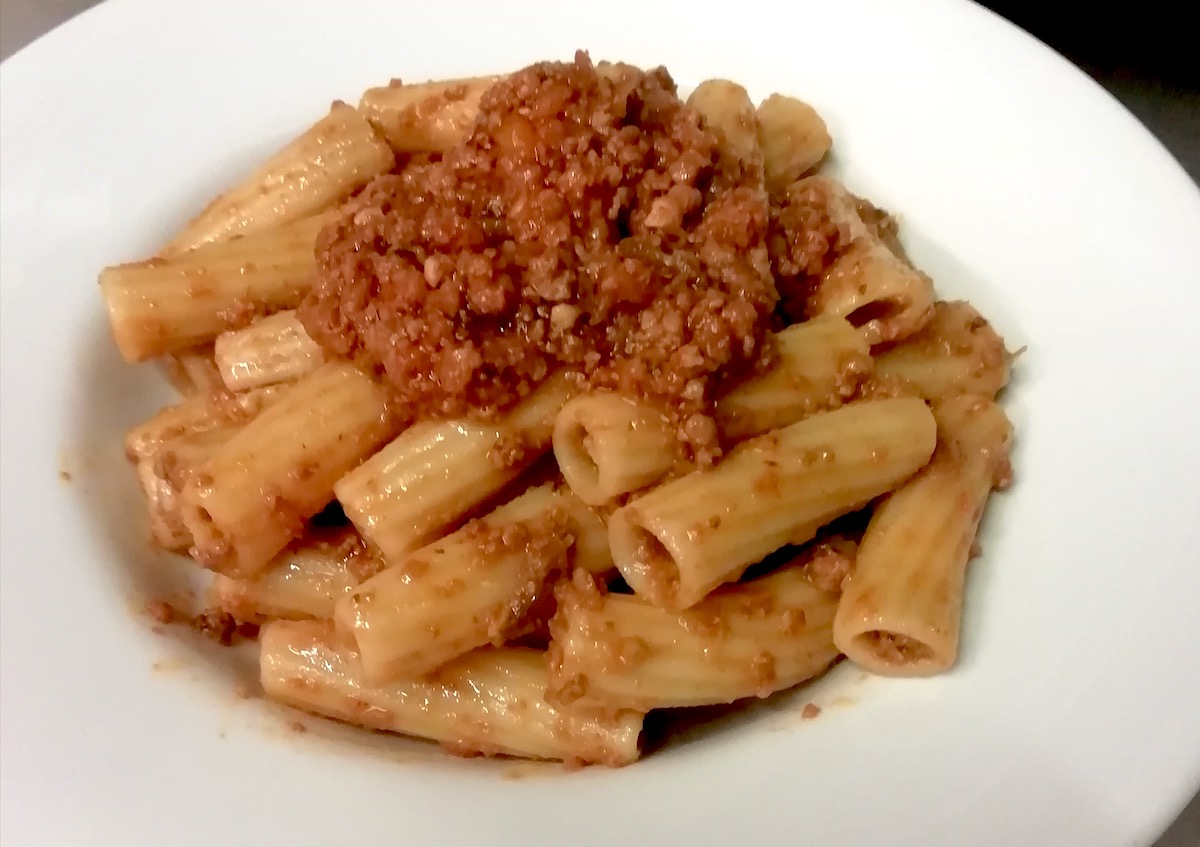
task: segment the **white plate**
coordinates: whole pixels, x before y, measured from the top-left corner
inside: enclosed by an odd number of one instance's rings
[[[7,845],[282,843],[541,844],[1118,845],[1150,843],[1200,783],[1200,403],[1200,196],[1174,161],[1130,116],[1063,60],[982,9],[962,2],[740,2],[718,10],[637,2],[511,4],[362,2],[356,4],[122,0],[102,5],[4,63],[0,87],[2,362],[2,840]],[[569,58],[576,47],[641,64],[665,63],[682,83],[727,75],[762,95],[777,89],[809,98],[830,122],[840,169],[853,187],[902,214],[913,255],[945,292],[975,299],[1015,346],[1030,345],[1005,400],[1019,431],[1016,489],[994,504],[971,575],[961,661],[952,674],[923,681],[866,680],[846,666],[798,697],[772,700],[623,770],[560,770],[442,759],[420,746],[341,732],[307,719],[312,732],[293,734],[277,709],[232,695],[237,670],[228,653],[149,631],[138,599],[172,573],[144,549],[130,472],[120,459],[119,434],[166,397],[152,371],[122,366],[110,341],[94,278],[101,265],[147,255],[207,197],[341,98],[392,77],[442,77],[511,69],[541,58]],[[808,700],[828,707],[815,722],[797,719]]]

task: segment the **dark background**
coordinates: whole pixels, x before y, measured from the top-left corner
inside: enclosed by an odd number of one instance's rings
[[[1107,6],[1098,3],[1032,2],[1025,0],[990,0],[986,5],[1064,55],[1112,93],[1156,135],[1188,171],[1194,181],[1200,184],[1200,29],[1194,21],[1200,9],[1193,1],[1173,4],[1164,0],[1140,0]]]

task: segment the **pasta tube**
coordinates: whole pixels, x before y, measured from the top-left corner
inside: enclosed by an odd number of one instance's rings
[[[166,378],[181,396],[188,397],[203,395],[220,388],[223,384],[215,364],[212,344],[202,344],[195,347],[176,351],[165,355],[157,360],[160,368]]]
[[[338,639],[329,623],[277,621],[267,624],[261,632],[260,680],[267,695],[292,707],[370,728],[431,739],[461,755],[505,755],[621,766],[636,761],[643,716],[639,712],[566,709],[549,704],[543,696],[549,679],[543,652],[526,648],[488,648],[465,655],[429,679],[400,681],[372,687],[363,680],[355,652]]]
[[[459,655],[489,643],[499,646],[532,605],[553,572],[567,570],[572,540],[570,517],[552,486],[542,486],[526,493],[462,529],[419,550],[402,561],[373,576],[337,603],[335,621],[340,634],[356,643],[365,681],[375,684],[424,675]]]
[[[871,355],[865,340],[846,320],[836,317],[821,317],[786,328],[774,336],[778,358],[776,364],[768,371],[745,381],[723,395],[716,403],[716,419],[722,438],[736,441],[788,425],[814,413],[837,408],[850,398],[873,370]]]
[[[265,317],[242,329],[223,333],[215,341],[215,363],[224,385],[231,390],[243,390],[284,382],[291,382],[315,369],[325,361],[324,351],[307,333],[293,310],[287,310]]]
[[[474,124],[482,95],[499,78],[494,76],[429,82],[417,84],[401,84],[398,80],[387,86],[368,89],[359,100],[359,110],[387,141],[396,153],[406,153],[445,151],[459,142]]]
[[[826,317],[789,327],[774,336],[778,359],[771,369],[736,386],[717,401],[715,418],[723,440],[736,441],[793,423],[813,413],[838,407],[854,394],[861,382],[873,371],[868,345],[857,330],[840,317]],[[598,506],[662,479],[682,461],[676,430],[666,415],[647,404],[610,394],[592,394],[571,399],[556,419],[553,441],[555,455],[565,480],[582,500]]]
[[[682,457],[675,429],[666,415],[648,404],[611,393],[596,393],[570,399],[556,417],[552,439],[553,449],[560,471],[573,492],[587,504],[601,505],[624,493],[646,486],[663,477]]]
[[[1011,361],[1001,338],[983,316],[968,303],[958,301],[935,303],[931,321],[926,327],[893,347],[879,353],[876,360],[878,374],[882,377],[902,380],[928,399],[938,399],[966,393],[993,397],[1009,382]]]
[[[824,671],[839,655],[832,638],[832,623],[838,596],[815,587],[799,567],[790,567],[747,583],[723,587],[685,612],[668,611],[635,596],[600,593],[588,575],[579,574],[559,592],[558,610],[551,623],[550,696],[553,701],[643,711],[655,708],[727,703],[747,697],[762,697],[795,685]]]
[[[598,511],[584,502],[569,489],[561,489],[559,493],[561,504],[570,521],[573,540],[571,562],[573,568],[582,569],[604,579],[616,573],[608,540],[607,523]]]
[[[161,256],[170,257],[210,242],[221,241],[280,226],[325,210],[395,164],[394,155],[359,111],[344,103],[335,102],[327,115],[268,159],[258,170],[214,200],[160,251]]]
[[[562,374],[552,376],[493,425],[462,420],[429,421],[416,424],[339,481],[334,490],[345,511],[365,539],[393,564],[438,537],[473,509],[481,505],[549,449],[555,417],[570,395],[571,385]]]
[[[777,246],[776,266],[781,275],[802,277],[795,296],[804,303],[785,301],[785,308],[794,314],[801,305],[804,316],[837,315],[859,328],[870,346],[898,341],[920,330],[931,318],[934,294],[932,281],[908,262],[895,236],[895,222],[890,216],[854,195],[833,178],[817,175],[798,180],[787,188],[779,216],[794,243],[783,242]],[[820,251],[812,250],[813,226],[818,228]]]
[[[774,93],[760,104],[756,112],[759,140],[763,153],[767,189],[773,194],[779,194],[804,174],[816,168],[829,152],[832,142],[825,123],[815,109],[798,99]]]
[[[276,557],[261,573],[251,578],[235,578],[220,574],[214,575],[212,590],[218,606],[239,621],[252,621],[275,618],[298,620],[332,618],[336,601],[354,589],[360,578],[374,572],[378,565],[366,550],[361,540],[351,528],[312,532],[291,545]]]
[[[808,299],[808,314],[813,315],[834,315],[844,318],[861,331],[870,345],[899,340],[911,335],[927,323],[932,312],[934,294],[932,281],[895,254],[878,237],[867,235],[854,242],[817,280]]]
[[[133,461],[149,458],[169,441],[239,423],[246,423],[282,396],[283,390],[277,386],[239,393],[221,392],[190,398],[172,406],[164,407],[149,420],[130,429],[125,438],[126,455]]]
[[[931,463],[877,507],[864,536],[835,619],[833,636],[838,646],[852,661],[875,673],[902,676],[930,675],[948,669],[956,661],[966,565],[990,490],[1008,482],[1008,452],[1012,429],[1002,410],[987,397],[962,395],[942,402],[936,410],[942,441]]]
[[[230,439],[240,426],[234,424],[207,430],[189,433],[158,446],[153,452],[137,461],[137,477],[147,501],[152,543],[163,550],[184,551],[192,544],[192,538],[184,523],[181,492],[200,467],[219,446]]]
[[[317,269],[313,245],[326,217],[317,216],[220,244],[207,245],[170,260],[154,259],[144,262],[108,267],[100,275],[100,285],[107,304],[113,338],[126,361],[137,362],[165,353],[192,347],[253,319],[257,314],[296,306],[310,286]]]
[[[378,448],[394,431],[394,424],[386,408],[383,389],[349,363],[330,363],[307,375],[216,452],[183,491],[184,520],[195,541],[191,553],[202,565],[231,576],[250,577],[263,570],[280,550],[303,532],[304,522],[332,500],[334,482]]]
[[[694,605],[718,585],[738,578],[746,567],[787,543],[798,544],[810,539],[822,525],[887,491],[927,463],[936,443],[936,428],[932,414],[920,399],[908,398],[858,403],[815,416],[737,446],[712,470],[698,471],[660,486],[616,511],[609,520],[610,544],[617,567],[633,590],[657,606],[682,610]]]
[[[749,182],[761,186],[763,181],[763,152],[760,142],[755,109],[746,91],[742,86],[727,80],[713,79],[700,83],[689,97],[686,103],[699,111],[706,125],[716,133],[724,155],[739,165],[742,172]]]

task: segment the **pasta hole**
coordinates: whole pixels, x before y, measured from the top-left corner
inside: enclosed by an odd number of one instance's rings
[[[897,633],[883,630],[872,630],[864,633],[856,639],[867,651],[884,663],[896,666],[914,665],[930,661],[935,658],[933,650],[920,640]]]
[[[669,597],[674,594],[678,586],[680,575],[674,558],[666,547],[655,535],[644,528],[635,526],[631,529],[635,543],[635,558],[638,563],[638,570],[645,580],[646,588],[657,598]]]
[[[595,479],[599,479],[599,466],[595,454],[595,441],[588,429],[581,424],[576,424],[575,440],[581,445],[580,454],[586,461],[589,474]]]
[[[885,300],[873,300],[851,311],[845,318],[854,328],[861,328],[873,322],[881,324],[898,317],[904,310],[903,304],[896,301],[883,299]]]
[[[568,483],[577,493],[584,492],[581,496],[587,497],[589,492],[596,490],[600,484],[599,468],[592,451],[592,440],[589,435],[589,430],[582,423],[575,421],[570,424],[570,428],[565,431],[565,440],[569,446],[568,452],[571,458],[570,462],[560,462],[562,472]]]

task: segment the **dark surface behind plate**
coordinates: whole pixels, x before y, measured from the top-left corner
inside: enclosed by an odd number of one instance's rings
[[[1195,182],[1200,183],[1200,62],[1194,26],[1185,25],[1184,11],[1163,0],[1142,0],[1131,15],[1128,9],[1103,13],[1093,6],[1082,14],[1063,4],[1009,0],[991,0],[985,4],[1057,50],[1101,84],[1142,121],[1174,155]],[[95,4],[95,0],[0,0],[0,60],[60,23]],[[1198,795],[1154,847],[1195,847],[1200,844],[1200,795]]]

